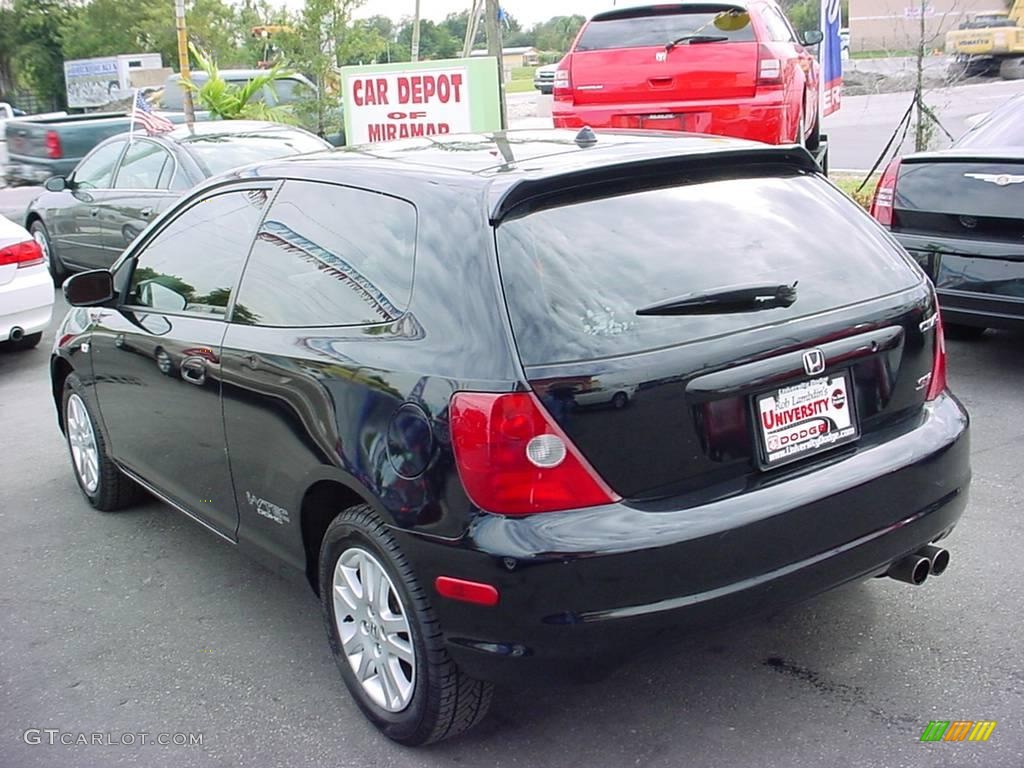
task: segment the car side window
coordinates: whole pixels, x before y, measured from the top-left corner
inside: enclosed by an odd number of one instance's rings
[[[125,141],[115,141],[97,148],[80,162],[73,174],[73,180],[77,188],[86,189],[105,189],[110,188],[117,162],[125,145]]]
[[[791,29],[786,21],[776,9],[771,7],[764,7],[763,18],[770,40],[776,42],[787,42],[791,43],[796,41]]]
[[[128,147],[122,160],[113,186],[118,189],[152,190],[165,189],[169,186],[175,167],[174,160],[166,150],[158,145],[149,141],[140,140],[135,142]]]
[[[260,228],[242,279],[232,321],[256,325],[294,327],[379,324],[399,318],[409,306],[412,286],[417,219],[415,207],[409,202],[384,194],[315,182],[287,181],[273,202]]]
[[[216,318],[224,317],[268,197],[266,188],[228,191],[195,201],[143,246],[137,256],[125,304],[165,312],[188,312]]]

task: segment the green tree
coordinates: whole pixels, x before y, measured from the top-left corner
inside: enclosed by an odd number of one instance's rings
[[[210,56],[193,45],[189,45],[191,53],[207,76],[201,86],[187,80],[183,84],[192,91],[200,107],[211,112],[213,116],[223,119],[247,119],[291,123],[296,121],[289,108],[282,106],[270,106],[260,99],[265,88],[276,80],[286,77],[290,74],[279,63],[270,69],[255,76],[243,84],[238,85],[227,82],[220,74],[218,66]]]
[[[14,0],[12,11],[16,24],[16,39],[18,43],[12,58],[17,62],[17,82],[33,91],[37,96],[56,105],[66,105],[66,99],[63,70],[62,29],[72,10],[63,0]]]
[[[535,46],[542,51],[556,51],[562,53],[567,52],[586,19],[580,15],[556,16],[547,21],[536,24],[532,31]]]

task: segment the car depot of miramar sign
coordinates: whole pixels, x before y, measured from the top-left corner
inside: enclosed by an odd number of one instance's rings
[[[346,138],[348,144],[388,141],[413,137],[465,132],[487,132],[501,129],[496,59],[480,57],[469,59],[458,59],[346,67],[341,70]]]

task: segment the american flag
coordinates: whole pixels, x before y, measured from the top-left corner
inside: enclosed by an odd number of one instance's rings
[[[133,107],[132,119],[142,125],[145,129],[148,135],[153,136],[168,132],[174,129],[175,125],[170,121],[165,118],[154,113],[151,106],[147,103],[141,92],[137,92]]]

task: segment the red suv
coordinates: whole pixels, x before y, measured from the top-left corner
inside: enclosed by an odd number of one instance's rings
[[[561,62],[555,76],[553,115],[555,127],[580,127],[669,130],[725,135],[776,144],[801,143],[814,150],[819,144],[818,66],[814,56],[803,47],[821,42],[820,31],[798,36],[775,2],[757,1],[748,4],[688,2],[616,9],[595,15],[581,30],[570,52]]]

